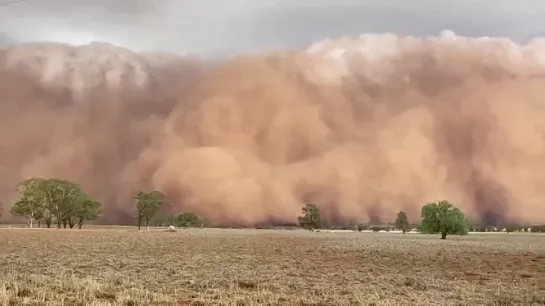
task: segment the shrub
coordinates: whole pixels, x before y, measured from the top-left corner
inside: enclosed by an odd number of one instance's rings
[[[357,230],[360,232],[366,230],[370,229],[369,228],[369,226],[365,224],[358,224],[357,226]]]
[[[380,228],[376,226],[372,226],[374,227],[371,227],[371,229],[373,232],[377,232],[380,231]]]
[[[531,227],[531,232],[534,233],[538,233],[545,232],[545,225],[535,225]]]

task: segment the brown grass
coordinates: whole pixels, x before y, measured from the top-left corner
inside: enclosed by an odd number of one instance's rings
[[[0,229],[0,305],[544,305],[538,287],[540,252],[545,250],[545,236],[537,234],[476,234],[465,237],[450,237],[445,242],[434,236],[412,234],[360,233],[313,233],[301,231],[193,229],[170,233],[163,230],[141,231],[111,228],[86,230]]]

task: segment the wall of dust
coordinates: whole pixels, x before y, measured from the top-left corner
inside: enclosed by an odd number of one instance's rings
[[[53,176],[75,180],[104,203],[104,222],[115,223],[132,222],[134,214],[132,195],[141,190],[162,189],[179,212],[192,211],[217,223],[247,224],[295,221],[305,203],[318,203],[330,221],[392,221],[399,210],[406,211],[410,219],[416,219],[423,203],[447,198],[462,208],[470,218],[491,223],[506,219],[537,223],[545,221],[545,120],[545,41],[535,40],[520,46],[508,39],[460,37],[446,31],[439,36],[422,38],[372,34],[318,42],[302,50],[248,54],[215,61],[157,53],[140,53],[100,42],[77,47],[54,43],[19,44],[0,49],[0,195],[3,202],[10,203],[17,197],[13,190],[18,181],[33,176]]]

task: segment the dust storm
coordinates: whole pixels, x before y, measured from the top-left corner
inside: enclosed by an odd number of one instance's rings
[[[545,222],[545,71],[545,40],[535,40],[521,46],[505,38],[469,38],[446,32],[436,37],[405,37],[388,34],[372,34],[320,41],[305,49],[247,54],[213,60],[160,53],[139,53],[102,42],[77,47],[55,43],[27,43],[0,48],[0,195],[5,204],[15,199],[15,183],[32,176],[60,177],[77,181],[104,204],[104,222],[117,223],[133,222],[134,210],[132,195],[141,190],[161,189],[179,212],[193,211],[217,224],[244,224],[294,222],[305,203],[317,203],[330,222],[391,221],[401,209],[415,220],[425,202],[447,199],[461,207],[470,219],[492,223],[506,219],[527,222]]]

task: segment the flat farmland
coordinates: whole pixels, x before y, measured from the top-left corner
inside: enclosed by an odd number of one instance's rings
[[[545,260],[541,252],[545,251],[545,235],[528,233],[474,234],[463,237],[450,236],[445,241],[434,235],[371,233],[315,233],[299,230],[182,229],[172,233],[157,228],[147,232],[124,228],[93,229],[80,230],[34,229],[0,229],[0,305],[543,305],[539,270]]]

